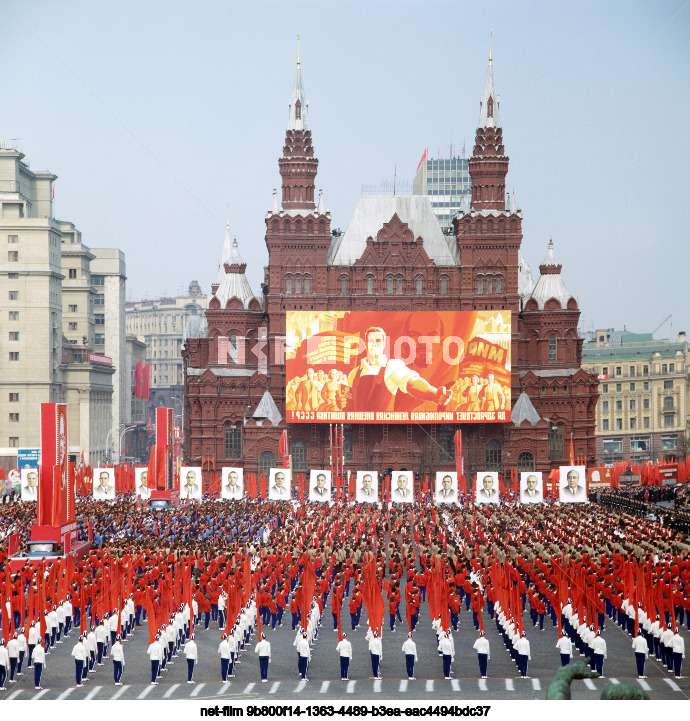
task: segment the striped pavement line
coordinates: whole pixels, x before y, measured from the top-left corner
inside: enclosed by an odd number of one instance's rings
[[[74,691],[74,687],[70,687],[63,691],[57,698],[57,700],[61,700],[65,699]]]
[[[505,684],[506,690],[510,691],[514,691],[515,689],[514,685],[514,681],[515,680],[506,678],[505,680]]]
[[[162,698],[170,698],[178,687],[181,685],[179,684],[173,684],[165,693]]]
[[[403,692],[407,691],[408,684],[408,680],[401,680],[400,683],[399,688],[399,692]]]
[[[668,678],[664,678],[663,680],[675,691],[681,691],[680,687],[673,680]]]
[[[301,679],[298,684],[294,691],[294,693],[296,693],[300,692],[304,689],[307,684],[307,683],[306,679]]]
[[[434,681],[430,679],[426,681],[426,687],[425,687],[427,692],[433,692],[434,688]]]
[[[615,685],[621,683],[615,678],[610,678],[610,681],[612,685]]]
[[[277,682],[273,682],[269,690],[269,694],[275,694],[280,686],[281,681],[275,681]]]
[[[588,679],[584,679],[584,683],[587,688],[594,691],[598,689],[597,688],[593,682],[592,680],[587,678]]]
[[[326,680],[327,681],[323,681],[320,689],[320,693],[326,693],[329,687],[330,683],[330,681]]]
[[[35,695],[31,700],[37,700],[39,699],[47,693],[48,693],[49,689],[42,689],[36,694]]]
[[[246,694],[251,693],[256,684],[254,683],[249,683],[245,688],[243,691],[243,694]]]
[[[110,699],[112,701],[117,699],[121,696],[128,690],[129,686],[130,685],[124,685],[118,689],[113,695]]]
[[[373,685],[373,690],[376,694],[381,692],[381,680],[379,679],[375,679]]]
[[[533,690],[537,691],[541,690],[541,687],[540,680],[536,678],[531,679]]]
[[[346,689],[346,693],[351,694],[354,692],[356,681],[352,680],[353,681],[349,681]]]
[[[196,685],[196,686],[193,690],[190,695],[190,697],[196,697],[206,685],[205,683],[201,683]]]
[[[94,698],[103,686],[95,686],[87,695],[84,700],[90,700]]]
[[[19,696],[22,693],[23,689],[17,689],[8,696],[7,701],[12,700]]]
[[[229,689],[231,684],[230,683],[230,682],[225,681],[222,685],[217,695],[222,695]]]
[[[143,699],[150,693],[153,688],[153,686],[151,685],[147,685],[141,692],[138,696],[137,699]]]
[[[460,690],[460,684],[458,680],[452,678],[451,682],[451,686],[454,691],[459,692]]]
[[[650,685],[646,680],[637,678],[639,679],[636,679],[641,688],[647,691],[651,690],[651,686]]]
[[[479,687],[480,690],[486,692],[487,690],[487,683],[486,679],[478,679],[478,683]]]

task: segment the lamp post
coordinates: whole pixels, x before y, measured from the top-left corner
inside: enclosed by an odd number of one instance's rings
[[[136,426],[135,425],[131,425],[124,428],[122,432],[121,432],[119,436],[118,451],[118,462],[121,461],[120,455],[121,457],[122,440],[123,436],[130,430],[135,428]]]

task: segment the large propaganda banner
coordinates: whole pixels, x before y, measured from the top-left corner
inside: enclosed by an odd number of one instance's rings
[[[286,316],[286,415],[289,423],[411,423],[467,423],[506,422],[510,420],[511,312],[494,310],[470,312],[287,311]]]

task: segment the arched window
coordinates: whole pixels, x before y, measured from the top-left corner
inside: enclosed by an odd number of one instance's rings
[[[555,363],[557,360],[557,340],[555,334],[550,334],[548,337],[548,363]]]
[[[298,99],[295,104],[295,117],[297,120],[301,119],[301,101]]]
[[[295,293],[300,295],[301,291],[301,277],[299,276],[295,276]]]
[[[304,290],[305,294],[309,294],[310,292],[310,282],[311,280],[310,276],[305,276],[304,279]]]
[[[344,461],[351,462],[354,460],[354,437],[352,425],[348,424],[343,426],[343,457]]]
[[[386,278],[386,290],[387,294],[392,294],[393,292],[393,278],[389,276],[389,277]]]
[[[237,459],[242,457],[242,424],[239,422],[234,425],[230,423],[225,423],[225,457],[229,459]]]
[[[343,275],[340,279],[340,289],[341,295],[346,295],[347,293],[347,277]]]
[[[291,445],[292,467],[294,470],[301,471],[307,471],[307,445],[305,441],[297,438],[297,440],[293,441]]]
[[[486,470],[491,471],[502,471],[502,449],[500,441],[493,439],[486,444],[485,456],[486,466]]]
[[[373,277],[369,276],[366,278],[367,294],[372,296],[373,292]]]
[[[265,451],[260,454],[258,467],[259,475],[264,474],[268,479],[270,469],[276,467],[276,457],[271,451]]]
[[[498,276],[495,279],[495,290],[496,294],[500,294],[501,292],[502,277]]]
[[[490,276],[486,278],[486,293],[487,295],[491,295],[493,291],[492,290],[492,277]]]
[[[446,276],[442,276],[441,279],[441,290],[440,288],[441,295],[446,295],[447,293],[447,285],[448,279]]]
[[[558,460],[563,458],[563,441],[564,429],[563,425],[558,425],[552,427],[549,431],[548,437],[549,443],[549,456],[550,460]]]
[[[237,362],[238,358],[238,351],[237,334],[231,334],[229,341],[229,357],[231,362]]]
[[[454,441],[455,427],[451,425],[441,425],[438,430],[438,446],[439,462],[451,462],[455,461],[455,445]]]
[[[396,280],[396,294],[401,295],[403,291],[403,280],[401,277],[397,277]]]
[[[477,280],[477,294],[479,295],[483,294],[484,290],[484,280],[482,277],[478,277]]]
[[[518,472],[531,472],[535,470],[535,459],[532,453],[526,451],[519,454],[517,461],[517,468]]]
[[[421,295],[423,291],[423,283],[422,278],[423,277],[419,276],[416,279],[416,294]]]
[[[286,284],[286,293],[288,294],[292,293],[292,278],[291,276],[287,276],[285,280]]]

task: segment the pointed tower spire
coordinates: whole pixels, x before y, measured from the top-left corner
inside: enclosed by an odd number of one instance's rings
[[[313,212],[315,208],[314,197],[314,186],[318,163],[314,155],[308,121],[308,104],[304,90],[298,44],[298,59],[293,93],[289,105],[289,120],[283,152],[283,157],[278,161],[282,180],[282,210],[298,209]]]
[[[299,51],[299,33],[298,40],[297,65],[293,93],[289,103],[289,120],[288,129],[293,130],[309,130],[308,119],[308,102],[306,98],[303,84]]]
[[[472,157],[469,161],[469,169],[472,182],[472,207],[477,210],[487,209],[506,210],[505,191],[505,179],[507,174],[509,158],[505,154],[502,138],[502,132],[499,114],[499,99],[495,91],[492,56],[492,39],[484,90],[480,99],[480,115]]]

